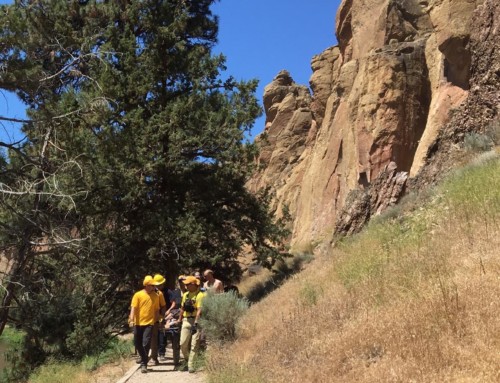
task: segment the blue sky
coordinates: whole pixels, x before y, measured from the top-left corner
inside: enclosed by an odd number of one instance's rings
[[[310,62],[313,56],[336,44],[334,32],[336,12],[341,0],[222,0],[213,7],[213,12],[220,17],[219,43],[215,50],[216,53],[223,53],[227,59],[227,75],[231,75],[240,80],[259,79],[259,85],[256,96],[261,100],[266,85],[270,83],[277,73],[283,69],[289,70],[296,83],[307,85],[311,74]],[[24,106],[12,96],[0,90],[0,115],[16,118],[24,118]],[[0,140],[9,142],[19,137],[18,126],[12,123],[0,122]],[[264,129],[264,116],[255,121],[251,139]],[[0,4],[13,3],[9,0],[0,0]]]

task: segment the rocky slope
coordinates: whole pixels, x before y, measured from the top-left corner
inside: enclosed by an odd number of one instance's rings
[[[496,0],[343,0],[337,14],[336,33],[339,44],[326,50],[312,59],[311,93],[307,87],[295,83],[288,72],[282,70],[265,89],[264,100],[266,123],[264,132],[257,138],[261,151],[258,161],[258,170],[248,184],[252,191],[269,186],[275,193],[274,206],[277,216],[286,205],[292,216],[292,244],[299,246],[318,240],[329,239],[336,232],[357,232],[371,215],[377,214],[396,202],[409,187],[416,187],[438,176],[452,157],[450,153],[467,131],[482,129],[498,120],[500,63],[498,55],[500,10]]]

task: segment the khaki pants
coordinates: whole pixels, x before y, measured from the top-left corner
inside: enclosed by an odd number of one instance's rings
[[[158,349],[159,329],[159,323],[157,322],[153,325],[152,329],[151,348],[151,359],[153,360],[157,360],[158,358]]]
[[[182,326],[180,338],[180,346],[184,360],[188,362],[188,368],[193,369],[194,365],[193,363],[195,355],[198,352],[200,340],[200,328],[196,334],[191,334],[191,330],[193,323],[194,325],[195,318],[184,318],[182,322]]]

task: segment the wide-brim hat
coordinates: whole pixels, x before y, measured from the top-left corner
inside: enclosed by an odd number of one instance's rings
[[[157,285],[165,284],[166,280],[162,275],[158,274],[155,274],[153,278]]]
[[[151,275],[148,275],[144,278],[143,282],[143,286],[148,286],[153,285],[153,286],[157,284]]]
[[[199,286],[200,282],[201,281],[197,278],[193,276],[187,276],[182,282],[186,285],[194,283],[195,284]]]

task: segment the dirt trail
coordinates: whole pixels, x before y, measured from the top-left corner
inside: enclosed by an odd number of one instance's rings
[[[206,379],[202,371],[198,371],[194,373],[175,371],[172,359],[171,350],[167,350],[167,361],[160,362],[159,366],[148,365],[148,373],[141,373],[140,369],[138,364],[132,367],[123,378],[116,383],[206,383]]]

